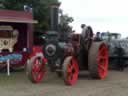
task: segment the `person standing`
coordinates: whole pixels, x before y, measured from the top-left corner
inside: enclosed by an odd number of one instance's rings
[[[84,24],[81,25],[82,30],[81,37],[81,42],[82,46],[86,48],[86,50],[90,50],[89,49],[91,46],[93,38],[93,32],[91,27],[89,26],[87,26]]]

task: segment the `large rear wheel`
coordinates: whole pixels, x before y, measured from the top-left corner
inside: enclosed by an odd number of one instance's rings
[[[63,72],[64,80],[65,84],[69,85],[73,85],[77,82],[78,78],[79,70],[78,62],[77,62],[76,58],[75,58],[71,56],[67,57],[64,61],[63,66],[63,70],[62,68]]]
[[[90,73],[91,76],[95,78],[102,79],[103,79],[107,76],[108,72],[108,49],[105,43],[101,42],[96,42],[92,43],[92,45],[89,51],[88,58],[88,65]]]

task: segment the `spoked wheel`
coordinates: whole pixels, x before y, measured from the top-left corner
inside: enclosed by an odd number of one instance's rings
[[[45,65],[45,63],[43,62],[45,62],[43,57],[41,56],[35,56],[33,57],[28,61],[27,66],[27,74],[30,80],[34,83],[40,83],[42,80],[44,76],[46,70]]]
[[[69,85],[73,85],[77,82],[78,78],[79,70],[78,63],[76,59],[77,58],[75,58],[71,56],[67,57],[64,61],[63,66],[63,70],[64,80],[65,84]]]
[[[99,79],[103,79],[107,76],[108,72],[108,49],[106,45],[104,44],[106,43],[100,42],[94,42],[91,47],[89,52],[88,59],[88,63],[89,69],[91,76]]]

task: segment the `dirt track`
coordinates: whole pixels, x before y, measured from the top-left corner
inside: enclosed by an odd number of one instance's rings
[[[81,74],[77,84],[76,85],[71,87],[69,86],[65,86],[62,79],[60,79],[55,75],[57,74],[47,73],[47,76],[44,81],[40,84],[33,84],[29,81],[24,72],[11,73],[11,76],[9,77],[4,73],[0,74],[0,96],[127,96],[128,94],[128,70],[127,68],[124,72],[114,71],[110,71],[109,74],[108,78],[102,81],[89,79],[88,75],[84,75],[84,73]]]

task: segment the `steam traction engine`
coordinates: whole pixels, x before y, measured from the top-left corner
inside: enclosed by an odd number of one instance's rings
[[[79,72],[79,70],[88,70],[90,73],[91,77],[97,78],[99,79],[103,79],[107,76],[108,70],[108,50],[106,44],[103,42],[97,41],[93,41],[95,40],[85,38],[85,36],[80,34],[72,34],[67,42],[62,41],[58,41],[61,39],[59,38],[58,37],[58,33],[56,32],[48,32],[47,36],[46,37],[46,43],[44,49],[44,53],[47,59],[48,59],[48,63],[51,70],[57,72],[58,76],[63,75],[65,83],[68,85],[72,85],[75,84],[78,78]],[[91,27],[87,26],[86,29],[87,32],[91,32],[92,34],[92,30]]]
[[[53,4],[51,10],[51,31],[48,31],[45,38],[46,42],[43,46],[44,48],[44,54],[46,57],[48,61],[48,64],[52,72],[56,72],[59,76],[63,76],[64,80],[64,82],[68,85],[72,85],[76,83],[78,78],[79,72],[79,70],[87,70],[89,71],[91,76],[95,78],[102,79],[103,79],[107,76],[108,70],[108,50],[106,45],[104,42],[96,41],[93,40],[93,35],[92,28],[88,26],[86,27],[86,31],[85,31],[81,34],[72,34],[71,38],[68,39],[70,40],[62,40],[63,37],[59,36],[58,25],[58,10],[59,4]],[[30,63],[28,63],[30,67],[26,68],[29,69],[29,73],[31,73],[33,71],[31,66],[36,66],[32,64],[33,60],[32,59]],[[86,36],[90,38],[86,38],[85,32],[90,34],[91,35]],[[38,70],[39,67],[35,67],[35,71]],[[39,69],[43,69],[42,68],[45,70],[47,68],[43,67]],[[46,73],[43,70],[42,74]]]
[[[16,11],[4,10],[0,10],[0,69],[5,68],[7,65],[7,61],[10,61],[8,62],[11,68],[16,68],[26,66],[25,64],[27,63],[32,63],[33,65],[33,67],[29,68],[33,70],[32,71],[31,73],[27,72],[29,76],[30,74],[31,76],[31,80],[32,78],[33,82],[37,82],[40,81],[43,76],[42,71],[44,71],[44,67],[43,67],[45,63],[45,59],[42,52],[43,52],[42,47],[36,46],[33,45],[33,23],[37,23],[37,21],[33,20],[33,18],[32,14],[28,12]],[[35,71],[35,70],[37,67],[42,68]],[[30,64],[26,64],[28,65]]]

